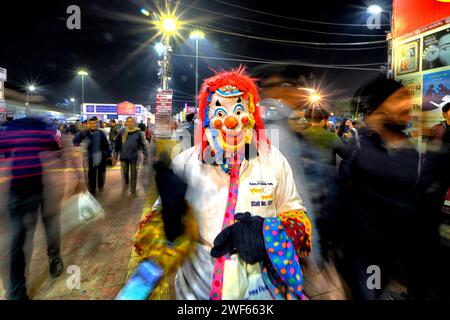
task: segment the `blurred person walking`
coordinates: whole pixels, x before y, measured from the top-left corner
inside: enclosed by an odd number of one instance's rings
[[[446,284],[450,282],[450,277],[448,273],[450,266],[450,248],[441,243],[441,238],[439,232],[439,228],[448,224],[448,214],[443,212],[446,194],[450,187],[450,102],[441,107],[444,120],[432,127],[432,134],[427,143],[427,151],[425,155],[420,177],[419,190],[419,195],[422,200],[422,206],[421,211],[426,212],[428,216],[423,220],[424,234],[424,240],[426,240],[429,251],[429,264],[434,267],[430,272],[430,279],[431,284],[430,289],[432,297],[446,299],[450,298]]]
[[[88,164],[88,188],[90,193],[95,196],[97,188],[98,187],[99,192],[103,192],[105,181],[107,160],[111,157],[111,151],[105,133],[97,128],[97,118],[92,116],[87,123],[87,130],[79,132],[73,139],[73,144],[78,147],[84,139],[88,140],[87,146]]]
[[[146,132],[147,126],[145,125],[143,120],[142,119],[138,125],[138,128],[144,133]]]
[[[45,230],[47,245],[47,252],[49,259],[51,276],[56,277],[62,274],[64,268],[60,253],[60,231],[59,210],[51,210],[58,207],[55,203],[49,203],[49,196],[45,197],[44,189],[43,170],[40,153],[46,151],[54,151],[62,149],[60,145],[56,140],[53,126],[38,118],[28,117],[10,122],[6,132],[0,136],[0,153],[9,153],[12,157],[11,171],[12,175],[10,188],[8,208],[12,227],[12,238],[10,250],[10,281],[7,295],[10,300],[28,300],[25,275],[26,267],[25,247],[32,246],[33,237],[38,218],[38,214],[40,210]],[[58,201],[52,197],[53,202]]]
[[[126,118],[125,130],[120,133],[116,140],[114,159],[120,159],[121,163],[122,176],[123,180],[123,189],[124,191],[130,188],[131,194],[136,197],[138,196],[136,188],[137,188],[137,180],[139,156],[139,151],[141,151],[144,157],[144,163],[147,163],[148,157],[147,149],[144,141],[145,139],[140,129],[136,127],[134,118],[130,117]]]
[[[341,140],[344,144],[345,145],[353,150],[361,145],[359,145],[359,139],[358,132],[355,127],[354,129],[353,123],[351,119],[345,119],[345,121],[340,125],[338,129],[337,134]]]
[[[347,283],[352,297],[357,300],[368,300],[381,299],[389,280],[398,272],[396,265],[400,265],[406,280],[409,297],[413,299],[423,299],[425,294],[424,285],[426,279],[424,267],[428,262],[417,258],[428,254],[422,238],[423,224],[416,190],[418,177],[419,161],[418,153],[403,131],[410,120],[411,101],[408,91],[399,82],[381,77],[372,81],[359,91],[362,99],[362,111],[365,115],[366,126],[359,134],[361,147],[347,160],[342,162],[334,192],[330,194],[324,214],[324,218],[319,225],[324,243],[333,243],[334,249],[339,245],[342,249],[343,259],[337,261],[337,265]],[[380,272],[370,279],[375,269]]]
[[[110,123],[109,140],[110,146],[113,153],[114,151],[116,140],[120,133],[121,128],[120,125],[117,124],[115,119],[110,119]]]

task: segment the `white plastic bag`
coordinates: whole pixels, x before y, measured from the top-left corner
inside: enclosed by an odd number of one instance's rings
[[[61,210],[61,231],[63,234],[73,229],[82,225],[105,217],[105,213],[103,208],[97,201],[89,192],[85,191],[81,191],[63,202]]]
[[[79,223],[81,224],[92,220],[101,219],[105,218],[105,214],[104,210],[100,204],[90,193],[85,191],[78,195],[78,211]]]
[[[263,280],[260,265],[259,263],[253,264],[248,264],[238,259],[233,259],[234,258],[225,261],[222,294],[222,300],[271,300],[273,299],[268,289]]]

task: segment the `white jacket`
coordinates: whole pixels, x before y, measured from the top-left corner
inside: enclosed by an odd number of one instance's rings
[[[203,164],[199,158],[199,144],[181,153],[173,159],[172,167],[175,173],[188,184],[186,198],[193,207],[199,228],[200,243],[197,249],[197,254],[185,263],[178,273],[176,282],[177,298],[186,299],[209,299],[209,291],[212,279],[214,260],[210,255],[214,240],[221,231],[227,202],[230,177],[218,166]],[[265,154],[261,153],[252,159],[244,160],[240,169],[238,196],[235,213],[246,212],[263,217],[274,217],[281,212],[301,209],[306,211],[295,185],[291,168],[286,159],[279,150],[272,146],[271,151]],[[160,206],[159,198],[153,207]],[[237,260],[237,254],[231,257]]]

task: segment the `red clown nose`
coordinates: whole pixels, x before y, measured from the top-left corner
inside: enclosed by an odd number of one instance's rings
[[[233,129],[237,126],[238,122],[236,118],[232,116],[230,116],[226,118],[224,124],[225,122],[225,126],[229,129]]]

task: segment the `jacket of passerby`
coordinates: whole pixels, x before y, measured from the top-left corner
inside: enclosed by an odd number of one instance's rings
[[[76,134],[73,140],[73,144],[78,147],[84,139],[88,139],[87,149],[89,161],[93,163],[93,166],[97,166],[101,163],[106,162],[107,158],[111,158],[111,150],[105,134],[102,130],[97,129],[93,131],[89,130],[83,130]]]
[[[41,160],[39,154],[40,152],[61,150],[61,146],[56,141],[52,126],[41,119],[32,117],[27,117],[10,122],[7,128],[0,136],[0,153],[7,153],[12,156],[12,164],[11,166],[12,172],[11,190],[18,190],[22,192],[37,192],[42,189],[42,177],[43,173]]]
[[[142,152],[145,158],[147,158],[147,150],[144,142],[144,138],[142,133],[139,128],[135,127],[134,129],[130,129],[126,128],[122,131],[120,133],[116,140],[115,145],[115,156],[120,155],[120,160],[133,162],[137,162],[139,157],[139,151],[143,151]]]
[[[121,128],[117,123],[115,126],[110,128],[109,135],[109,141],[112,146],[114,146],[116,138],[117,138],[120,133],[121,129]]]
[[[338,237],[351,247],[362,247],[366,243],[376,243],[380,246],[389,245],[389,241],[393,239],[400,239],[404,242],[415,233],[410,229],[409,222],[417,221],[419,204],[416,193],[419,159],[418,153],[409,141],[397,148],[390,148],[385,145],[379,135],[370,129],[363,129],[360,133],[361,148],[354,153],[351,158],[342,162],[340,168],[336,186],[329,198],[325,213],[324,220],[320,223],[322,231],[329,237],[342,227],[345,232]],[[335,230],[324,230],[327,226]]]
[[[143,123],[139,123],[137,127],[143,132],[147,132],[146,131],[147,126]]]

